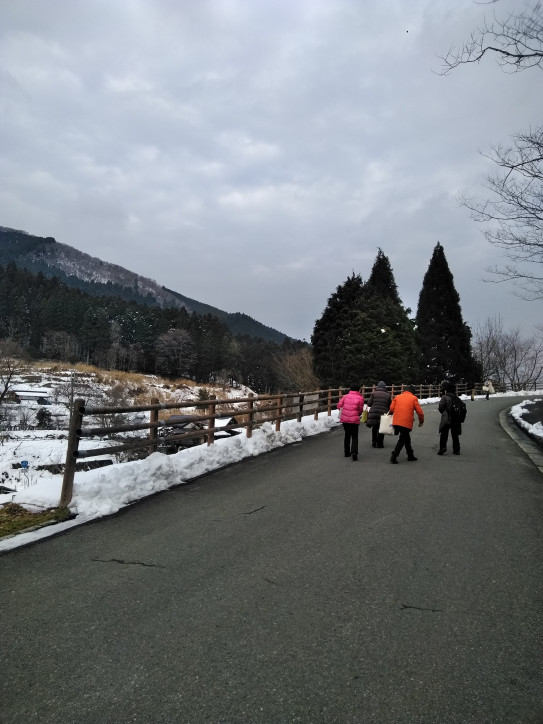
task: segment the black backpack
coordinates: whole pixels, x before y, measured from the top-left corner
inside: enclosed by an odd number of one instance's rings
[[[462,423],[466,420],[467,410],[465,403],[455,394],[451,394],[451,417],[454,422],[458,422]]]

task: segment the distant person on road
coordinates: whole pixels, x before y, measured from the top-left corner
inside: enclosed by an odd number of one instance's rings
[[[344,431],[344,451],[345,457],[352,457],[353,462],[357,460],[358,452],[358,438],[360,419],[364,406],[364,399],[359,390],[359,386],[355,385],[350,387],[350,391],[339,400],[337,407],[341,412],[340,417],[340,421],[343,425]]]
[[[494,391],[493,383],[491,379],[487,379],[484,384],[482,389],[486,394],[486,395],[485,399],[488,400],[490,394],[494,394],[495,390]]]
[[[379,430],[381,415],[388,413],[391,402],[391,396],[384,381],[379,381],[366,403],[369,408],[366,425],[371,428],[372,436],[372,447],[377,448],[384,448],[384,434],[380,434]]]
[[[441,417],[439,428],[440,437],[438,455],[442,455],[446,453],[449,430],[451,433],[453,448],[453,454],[460,455],[460,442],[459,438],[462,432],[461,423],[465,420],[466,412],[466,408],[465,404],[456,394],[456,386],[452,383],[446,383],[438,407]]]
[[[424,414],[415,393],[415,387],[409,384],[404,391],[393,399],[390,408],[393,415],[392,423],[395,429],[395,433],[399,438],[390,459],[390,463],[397,464],[398,462],[397,458],[405,445],[408,461],[417,461],[412,448],[410,434],[413,427],[414,415],[416,411],[419,421],[419,427],[423,425],[424,421]]]

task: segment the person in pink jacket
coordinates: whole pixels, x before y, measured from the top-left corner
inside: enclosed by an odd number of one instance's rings
[[[360,423],[360,419],[364,406],[364,397],[360,394],[358,386],[351,386],[350,391],[338,401],[337,408],[341,410],[340,421],[343,425],[344,429],[344,451],[345,457],[352,457],[353,462],[357,460],[358,452],[358,435]]]

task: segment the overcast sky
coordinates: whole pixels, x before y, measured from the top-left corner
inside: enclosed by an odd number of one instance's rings
[[[440,58],[453,43],[461,44],[486,17],[524,8],[524,0],[503,0],[487,6],[470,0],[46,0],[0,0],[0,225],[47,236],[151,278],[187,296],[231,312],[242,312],[293,337],[308,339],[332,292],[354,271],[368,278],[379,246],[390,259],[402,301],[415,312],[422,283],[435,244],[440,240],[455,280],[466,322],[473,326],[499,313],[508,327],[520,325],[526,335],[543,316],[541,304],[518,301],[511,285],[485,283],[485,268],[503,259],[457,200],[460,193],[484,197],[483,178],[495,168],[480,153],[541,121],[543,106],[543,76],[538,69],[511,75],[500,70],[492,58],[442,77]]]

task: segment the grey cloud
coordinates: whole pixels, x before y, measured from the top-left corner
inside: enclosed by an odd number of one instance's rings
[[[535,306],[516,301],[508,287],[485,284],[479,280],[498,255],[455,199],[460,192],[478,193],[489,166],[479,152],[539,119],[542,111],[537,74],[505,75],[490,61],[441,78],[437,54],[467,37],[483,16],[485,8],[471,3],[390,0],[384,3],[320,0],[241,2],[149,0],[108,3],[19,0],[4,7],[0,39],[0,110],[3,127],[0,167],[7,189],[0,191],[0,224],[49,236],[152,278],[191,297],[231,311],[242,311],[295,337],[308,337],[330,294],[353,270],[367,277],[379,246],[390,258],[403,301],[414,309],[434,244],[441,240],[454,275],[468,322],[474,324],[491,310],[528,327],[540,317]],[[500,13],[517,6],[512,0],[501,0]],[[195,272],[205,270],[205,285]]]

